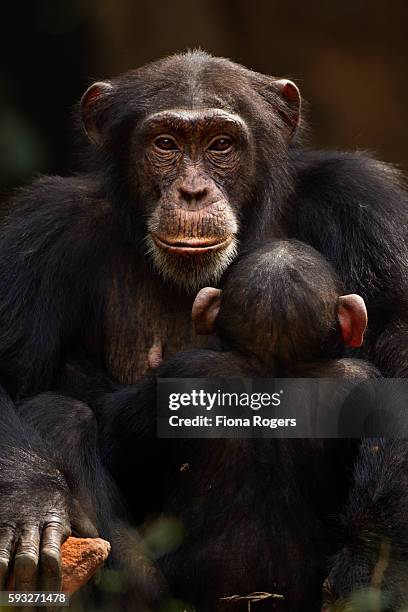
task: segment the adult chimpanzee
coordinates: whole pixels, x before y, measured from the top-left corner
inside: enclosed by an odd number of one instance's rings
[[[9,387],[21,396],[52,386],[68,351],[83,346],[123,382],[132,382],[147,369],[149,348],[161,345],[164,357],[200,342],[191,332],[189,321],[194,290],[217,281],[242,246],[256,238],[285,234],[304,240],[322,252],[338,271],[347,291],[356,291],[367,301],[371,330],[366,346],[387,373],[402,372],[405,366],[400,346],[404,346],[407,254],[406,240],[407,200],[394,169],[360,154],[318,153],[301,148],[297,135],[300,115],[300,94],[293,82],[266,77],[225,60],[197,52],[170,57],[113,80],[92,85],[83,96],[81,110],[85,129],[93,143],[89,173],[67,178],[42,178],[18,195],[1,230],[0,368]],[[381,351],[374,350],[380,341]]]
[[[358,295],[343,295],[340,282],[330,265],[310,246],[291,240],[274,240],[243,254],[229,269],[224,279],[222,291],[208,287],[200,290],[193,304],[192,314],[198,333],[209,333],[215,325],[225,350],[200,349],[179,353],[171,358],[143,382],[103,396],[96,404],[101,450],[105,463],[129,506],[134,523],[143,522],[150,514],[167,513],[180,519],[186,531],[185,539],[177,551],[159,560],[158,564],[174,594],[194,604],[198,610],[207,611],[223,608],[222,598],[235,595],[246,596],[255,591],[276,591],[284,595],[284,601],[270,599],[270,606],[287,610],[319,610],[322,584],[327,572],[326,559],[335,551],[329,516],[334,513],[345,492],[349,462],[343,451],[349,449],[348,441],[296,440],[156,440],[155,377],[221,377],[304,376],[357,377],[362,380],[379,376],[378,370],[367,362],[350,359],[332,358],[342,341],[352,346],[361,346],[368,316],[363,301]],[[71,408],[69,400],[43,394],[23,404],[20,408],[28,421],[49,438],[51,432],[57,441],[58,456],[70,457],[84,427],[83,423],[78,425],[78,404]],[[116,519],[105,515],[103,528]],[[87,489],[95,491],[95,483],[90,479]],[[55,404],[62,407],[56,415]],[[78,453],[85,454],[82,444]]]
[[[81,104],[82,120],[91,142],[89,166],[77,177],[43,177],[17,196],[0,231],[0,370],[3,382],[14,395],[24,396],[56,385],[68,353],[83,350],[122,382],[133,382],[151,364],[184,348],[199,345],[199,339],[191,333],[189,321],[194,290],[205,284],[215,283],[241,249],[254,239],[285,235],[306,241],[322,252],[338,272],[347,292],[358,292],[366,301],[371,322],[364,349],[386,374],[405,374],[407,363],[407,198],[393,169],[364,155],[309,151],[300,142],[300,95],[294,83],[258,74],[228,61],[197,52],[172,56],[108,82],[97,82],[86,91]],[[2,502],[1,522],[16,522],[20,527],[31,521],[29,506],[24,516],[16,513],[15,493],[11,489]],[[21,481],[31,502],[44,495],[37,487]],[[59,502],[55,510],[66,517],[64,502]],[[15,468],[16,488],[22,477]]]

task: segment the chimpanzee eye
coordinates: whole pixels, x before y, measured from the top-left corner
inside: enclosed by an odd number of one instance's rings
[[[232,142],[230,138],[226,137],[218,137],[211,142],[208,148],[209,150],[214,151],[219,151],[221,152],[229,150],[232,145]]]
[[[158,137],[154,142],[155,146],[160,149],[166,151],[175,151],[179,149],[179,148],[176,143],[172,138],[168,137]]]

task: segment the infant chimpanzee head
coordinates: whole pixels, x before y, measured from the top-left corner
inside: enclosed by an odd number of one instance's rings
[[[215,330],[230,347],[244,353],[250,353],[265,363],[289,367],[295,364],[311,362],[329,355],[329,351],[340,341],[352,347],[361,346],[367,323],[367,312],[363,299],[356,294],[342,295],[342,285],[331,265],[314,248],[295,240],[274,240],[245,253],[229,269],[225,276],[222,290],[206,287],[197,294],[192,313],[195,328],[198,333],[207,334]]]

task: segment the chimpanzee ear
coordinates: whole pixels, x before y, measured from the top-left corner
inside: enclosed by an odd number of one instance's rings
[[[337,316],[341,331],[343,342],[351,347],[359,347],[362,345],[368,319],[366,307],[363,298],[355,294],[340,296],[338,300],[338,311]]]
[[[114,88],[112,84],[108,81],[96,82],[87,89],[81,99],[80,108],[83,125],[87,135],[92,142],[100,147],[103,143],[102,130],[105,115],[106,118],[106,109],[107,105],[103,104]]]
[[[285,120],[289,126],[291,136],[295,131],[300,121],[301,101],[301,97],[300,92],[295,83],[287,79],[280,79],[275,81],[275,85],[280,93],[282,98],[285,103],[284,107],[279,109],[278,111]]]
[[[221,290],[211,287],[205,287],[199,291],[194,301],[192,309],[192,318],[194,328],[197,334],[204,335],[211,334],[214,329],[214,324],[219,312],[221,301]]]
[[[274,79],[271,77],[264,77],[263,85],[260,93],[272,106],[276,112],[280,115],[288,129],[286,137],[291,138],[300,122],[301,106],[301,96],[298,87],[291,81],[287,79]]]

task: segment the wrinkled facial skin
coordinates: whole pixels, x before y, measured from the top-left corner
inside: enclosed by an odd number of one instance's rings
[[[192,292],[209,282],[216,283],[223,272],[237,254],[237,236],[239,229],[239,212],[248,196],[251,186],[252,151],[250,133],[244,121],[238,115],[217,109],[177,110],[158,112],[147,117],[137,129],[131,158],[141,160],[137,165],[135,180],[142,187],[141,198],[146,211],[147,227],[146,243],[156,267],[165,278]]]

